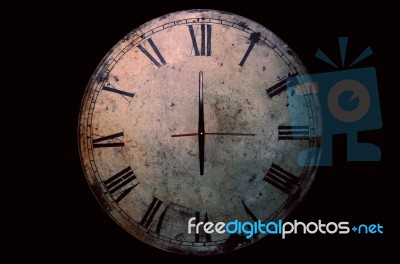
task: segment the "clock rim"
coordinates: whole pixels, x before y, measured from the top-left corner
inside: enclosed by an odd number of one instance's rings
[[[239,18],[243,21],[249,22],[273,34],[276,40],[287,45],[286,49],[291,51],[293,59],[298,65],[295,69],[301,68],[304,71],[300,74],[308,75],[307,69],[297,55],[278,35],[262,25],[246,17],[232,13],[224,11],[212,9],[188,9],[169,13],[152,19],[140,25],[121,38],[105,55],[95,69],[85,89],[80,106],[77,131],[78,150],[81,164],[85,177],[91,191],[96,199],[108,216],[124,230],[136,239],[153,247],[169,252],[187,255],[208,255],[225,253],[237,250],[248,246],[266,237],[266,235],[256,239],[251,239],[228,251],[221,250],[218,246],[220,244],[215,245],[215,250],[193,250],[201,247],[188,246],[186,249],[175,247],[171,249],[163,244],[152,243],[153,240],[160,240],[153,236],[149,239],[145,239],[138,227],[134,230],[128,229],[119,221],[114,217],[115,209],[108,209],[111,206],[109,201],[104,202],[105,196],[94,173],[92,178],[95,180],[95,184],[91,183],[87,174],[86,165],[90,164],[90,154],[85,158],[88,160],[86,164],[83,155],[82,137],[88,134],[81,134],[81,130],[87,127],[87,125],[83,125],[81,121],[86,120],[83,116],[84,113],[89,113],[83,110],[91,103],[88,103],[96,90],[93,85],[99,77],[102,68],[108,68],[106,62],[120,45],[121,46],[127,39],[130,44],[131,37],[135,34],[155,22],[158,22],[173,15],[190,14],[192,13],[201,18],[199,14],[212,12],[207,19],[216,19],[212,13],[217,13],[223,15],[227,15]],[[319,146],[319,150],[316,156],[315,166],[304,167],[301,174],[302,176],[306,169],[313,171],[308,174],[306,184],[300,185],[296,193],[296,197],[290,197],[276,210],[280,212],[280,219],[285,220],[302,201],[313,183],[321,156],[321,146]],[[148,36],[133,44],[131,48],[135,47],[140,43],[148,38]],[[322,128],[322,117],[319,118],[320,126]],[[320,105],[319,99],[317,100],[318,108]],[[248,28],[252,31],[257,32],[252,29]],[[286,206],[289,202],[290,206]],[[278,48],[280,46],[274,45]],[[85,146],[87,152],[89,151]],[[207,248],[213,246],[206,246]]]

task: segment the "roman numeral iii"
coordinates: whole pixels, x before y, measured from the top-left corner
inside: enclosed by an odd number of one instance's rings
[[[302,140],[309,139],[309,126],[286,126],[280,125],[282,126],[278,126],[278,140]]]
[[[196,39],[196,36],[193,25],[189,25],[188,27],[192,42],[195,56],[211,56],[211,46],[212,26],[203,24],[200,26],[201,32],[200,50],[199,51],[199,46]]]
[[[263,180],[269,183],[283,192],[288,194],[291,193],[297,183],[298,179],[297,177],[282,168],[275,164],[272,164],[269,170]]]

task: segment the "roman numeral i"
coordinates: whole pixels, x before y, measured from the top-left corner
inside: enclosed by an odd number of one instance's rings
[[[249,37],[250,43],[244,55],[239,63],[239,65],[243,67],[249,55],[253,49],[256,43],[257,44],[259,42],[260,38],[260,33],[253,32]]]

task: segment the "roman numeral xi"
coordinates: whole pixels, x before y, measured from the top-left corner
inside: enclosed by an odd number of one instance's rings
[[[151,61],[154,64],[159,68],[167,64],[166,60],[164,58],[161,54],[158,48],[155,44],[153,40],[150,37],[147,41],[155,54],[157,56],[158,60],[154,57],[140,44],[139,43],[138,47]]]

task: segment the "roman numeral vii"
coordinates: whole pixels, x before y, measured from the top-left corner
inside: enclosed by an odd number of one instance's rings
[[[154,197],[150,205],[144,215],[140,223],[142,226],[149,229],[153,224],[153,222],[157,222],[155,232],[159,234],[162,227],[162,224],[166,214],[168,207],[168,206],[164,207],[164,208],[157,218],[156,216],[158,212],[162,206],[163,202],[157,198]]]

